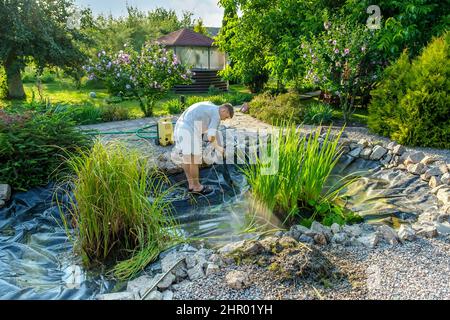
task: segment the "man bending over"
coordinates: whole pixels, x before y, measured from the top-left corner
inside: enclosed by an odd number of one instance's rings
[[[199,176],[199,167],[202,163],[202,138],[203,134],[207,134],[208,140],[219,153],[223,155],[223,148],[218,140],[218,130],[221,120],[231,119],[234,115],[234,111],[231,104],[226,104],[218,106],[210,102],[200,102],[191,106],[181,115],[176,124],[174,132],[174,138],[177,150],[183,154],[183,167],[189,186],[189,192],[205,195],[213,191],[207,186],[200,185]]]

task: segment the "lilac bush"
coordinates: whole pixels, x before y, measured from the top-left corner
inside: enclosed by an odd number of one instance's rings
[[[364,91],[364,87],[376,80],[379,68],[371,63],[371,47],[373,43],[374,31],[369,29],[364,25],[354,24],[345,21],[333,23],[329,22],[324,23],[324,30],[319,36],[315,37],[310,41],[303,40],[300,48],[306,68],[305,80],[313,85],[322,89],[330,100],[333,96],[337,96],[344,115],[344,121],[347,121],[354,110],[356,96]]]
[[[91,61],[91,65],[84,67],[89,79],[98,79],[103,81],[106,85],[110,94],[136,98],[139,99],[140,107],[146,116],[152,116],[155,103],[170,91],[175,84],[190,83],[191,71],[184,66],[173,52],[160,45],[151,43],[146,43],[139,53],[128,47],[113,55],[109,54],[104,51],[99,52],[95,59]]]

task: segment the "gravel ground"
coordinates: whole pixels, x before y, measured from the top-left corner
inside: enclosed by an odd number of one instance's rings
[[[440,238],[438,239],[422,239],[395,246],[382,246],[372,249],[361,247],[327,246],[321,248],[323,253],[331,260],[342,275],[328,283],[315,283],[310,280],[300,280],[285,282],[278,281],[272,272],[254,265],[231,265],[224,268],[218,273],[213,276],[184,284],[175,292],[174,299],[200,300],[205,299],[247,299],[251,300],[270,299],[348,299],[352,300],[369,299],[450,299],[450,252],[449,239]],[[246,289],[236,290],[229,288],[226,284],[224,279],[227,273],[232,270],[241,270],[249,273],[252,285]]]

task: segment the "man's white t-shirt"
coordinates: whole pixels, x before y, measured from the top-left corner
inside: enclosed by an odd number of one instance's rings
[[[185,155],[197,155],[201,154],[201,148],[202,134],[206,133],[209,137],[216,136],[221,119],[220,118],[219,107],[211,102],[200,102],[191,106],[181,115],[176,124],[174,134],[174,138],[176,143],[176,147]]]

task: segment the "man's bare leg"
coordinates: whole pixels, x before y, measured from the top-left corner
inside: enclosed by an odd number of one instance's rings
[[[190,167],[190,177],[192,181],[192,185],[191,189],[193,189],[193,191],[198,192],[203,190],[203,187],[200,182],[199,177],[199,161],[198,157],[194,156],[192,156],[192,161]]]

